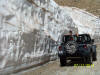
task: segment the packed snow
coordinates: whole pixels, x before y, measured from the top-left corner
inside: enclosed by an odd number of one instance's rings
[[[69,30],[73,30],[74,33],[77,31],[74,31],[78,29],[79,33],[89,33],[94,36],[97,31],[97,35],[99,35],[99,29],[100,19],[97,17],[91,14],[77,8],[65,7],[60,6],[57,4],[52,0],[0,0],[0,71],[2,71],[8,68],[13,69],[13,70],[16,68],[21,68],[22,65],[26,66],[30,64],[36,64],[40,62],[47,61],[48,59],[48,61],[54,58],[56,58],[57,50],[58,49],[56,45],[57,45],[57,43],[61,41],[61,34],[62,36],[65,32],[67,34]]]
[[[88,33],[92,35],[100,35],[100,29],[99,31],[100,25],[100,18],[96,16],[94,16],[94,15],[83,10],[78,8],[72,7],[63,7],[61,8],[66,9],[66,11],[70,16],[72,18],[78,29],[80,34],[84,33]]]

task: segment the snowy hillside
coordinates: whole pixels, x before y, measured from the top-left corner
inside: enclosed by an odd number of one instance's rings
[[[64,7],[62,8],[66,9],[66,14],[67,12],[69,16],[70,14],[70,18],[71,17],[78,28],[80,34],[84,33],[88,33],[92,35],[97,34],[95,35],[100,35],[99,29],[100,27],[100,18],[97,17],[92,14],[80,9],[73,7],[72,8],[68,7]]]
[[[54,56],[56,55],[57,51],[57,46],[53,46],[59,41],[60,41],[61,37],[62,34],[67,33],[70,29],[73,30],[77,29],[78,27],[79,33],[83,33],[88,32],[94,35],[94,34],[96,30],[92,30],[94,29],[94,26],[98,26],[99,28],[98,24],[100,21],[99,19],[97,24],[97,21],[96,24],[94,25],[95,22],[89,21],[88,23],[87,20],[85,19],[88,15],[90,21],[92,17],[93,17],[94,20],[96,20],[95,16],[93,16],[90,17],[88,14],[81,11],[76,10],[78,9],[72,10],[72,8],[66,7],[67,8],[58,5],[52,0],[0,0],[0,70],[2,71],[6,69],[14,70],[17,68],[19,68],[31,65],[37,64],[41,62],[49,61],[51,59],[51,55]],[[81,17],[79,18],[79,16],[78,14],[82,14]],[[83,21],[80,20],[82,19],[79,19],[82,18]],[[87,22],[87,23],[86,25],[85,22]],[[88,25],[92,24],[91,25],[91,26]],[[86,28],[88,27],[89,29]],[[86,30],[85,32],[83,31]],[[52,58],[54,58],[53,56]],[[94,33],[91,33],[92,32]]]
[[[96,42],[100,42],[100,18],[97,17],[92,14],[80,9],[74,7],[70,8],[72,7],[61,7],[66,10],[66,12],[73,20],[76,25],[77,29],[78,27],[79,34],[86,33],[90,34],[92,37],[96,39]]]
[[[75,26],[74,22],[73,21],[70,16],[67,15],[64,9],[62,9],[52,0],[32,0],[34,1],[28,0],[0,0],[0,66],[1,72],[3,68],[14,69],[15,69],[22,66],[23,67],[30,65],[37,64],[41,62],[49,61],[51,59],[50,55],[54,56],[57,52],[57,48],[58,47],[54,46],[60,38],[63,33],[68,31],[70,28]]]

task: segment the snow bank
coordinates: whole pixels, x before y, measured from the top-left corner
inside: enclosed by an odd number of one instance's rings
[[[88,13],[82,10],[75,8],[63,7],[58,5],[52,0],[0,0],[0,73],[5,71],[14,70],[23,67],[36,64],[56,58],[55,56],[57,53],[57,46],[55,46],[60,40],[61,39],[61,35],[66,34],[67,34],[70,29],[74,31],[74,33],[77,32],[77,29],[78,27],[79,33],[89,33],[94,36],[95,34],[96,33],[97,33],[96,35],[99,35],[99,27],[100,22],[99,18]]]
[[[78,28],[79,34],[87,33],[90,34],[93,39],[95,39],[95,42],[98,43],[100,42],[100,18],[96,16],[92,15],[94,14],[89,13],[84,10],[74,7],[63,7],[62,5],[62,9],[65,9],[67,14],[71,17],[76,25],[76,28]]]
[[[95,17],[94,15],[83,10],[75,7],[63,7],[62,5],[62,8],[66,10],[66,12],[73,20],[76,25],[76,26],[78,29],[80,34],[84,33],[88,33],[94,36],[95,35],[100,35],[100,17],[99,19],[96,15]]]
[[[75,26],[74,22],[73,21],[70,16],[67,15],[64,9],[63,9],[59,6],[52,0],[0,0],[0,71],[5,70],[13,70],[17,68],[21,68],[22,65],[26,66],[30,64],[36,64],[45,61],[49,61],[51,57],[49,56],[53,56],[55,58],[55,56],[57,53],[57,46],[54,45],[59,41],[60,41],[61,35],[69,30],[71,29],[69,28],[74,28]]]

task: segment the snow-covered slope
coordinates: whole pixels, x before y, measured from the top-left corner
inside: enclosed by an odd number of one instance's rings
[[[52,54],[52,56],[56,55],[57,51],[57,46],[53,45],[56,44],[61,39],[61,35],[68,32],[70,29],[76,32],[78,27],[79,33],[82,33],[89,32],[89,33],[94,35],[94,34],[96,30],[93,30],[95,26],[98,26],[99,21],[99,19],[97,24],[97,21],[95,25],[94,24],[94,22],[90,21],[87,22],[87,20],[85,19],[88,15],[89,20],[93,20],[91,18],[93,17],[94,20],[96,20],[96,17],[94,16],[90,17],[88,14],[83,12],[79,10],[79,12],[77,9],[73,10],[73,8],[65,7],[67,8],[58,5],[52,0],[0,0],[0,69],[1,71],[7,69],[7,70],[9,69],[14,70],[14,69],[23,67],[35,64],[46,61],[49,61],[51,57]],[[82,22],[80,18],[82,18],[83,21]],[[87,23],[85,23],[86,21]],[[78,15],[79,14],[81,15]],[[89,26],[90,25],[92,26]]]
[[[78,27],[79,34],[86,33],[90,34],[92,38],[94,38],[96,42],[100,42],[100,18],[97,18],[99,17],[92,15],[94,14],[89,13],[84,10],[74,7],[63,7],[62,5],[62,8],[66,10],[66,12],[73,20],[76,25],[77,29]]]
[[[69,16],[70,15],[74,22],[78,28],[79,32],[79,33],[83,34],[81,33],[88,33],[92,35],[96,34],[94,35],[100,35],[100,29],[99,31],[100,25],[100,18],[97,17],[92,14],[80,9],[74,7],[70,8],[72,7],[61,7],[66,10],[66,14],[67,12]]]
[[[62,34],[68,31],[72,26],[73,29],[75,25],[73,21],[70,16],[67,15],[64,9],[63,9],[59,6],[52,0],[0,0],[0,68],[1,70],[7,68],[13,69],[13,70],[17,67],[18,67],[36,64],[41,62],[48,61],[50,60],[50,56],[53,55],[55,55],[57,52],[57,46],[54,46],[59,40]]]

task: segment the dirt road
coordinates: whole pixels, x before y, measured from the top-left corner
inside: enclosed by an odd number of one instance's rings
[[[68,62],[71,63],[67,66],[61,67],[59,65],[59,59],[55,61],[50,62],[42,66],[35,69],[32,69],[25,71],[15,74],[11,74],[14,75],[100,75],[100,49],[99,51],[100,48],[97,48],[97,53],[98,51],[97,59],[98,59],[95,63],[94,61],[92,66],[72,66],[75,64],[82,64],[84,63],[77,61],[79,62],[70,62],[72,61]]]

